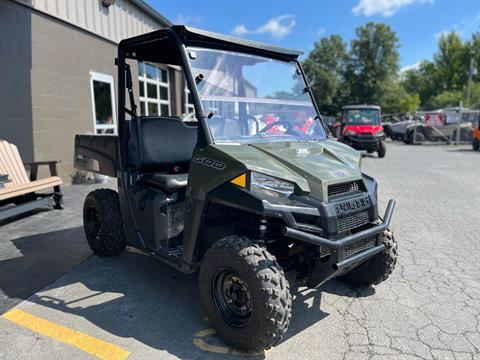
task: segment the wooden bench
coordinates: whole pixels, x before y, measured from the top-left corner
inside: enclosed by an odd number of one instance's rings
[[[62,195],[60,187],[62,180],[57,174],[56,161],[41,161],[29,163],[23,163],[16,146],[4,140],[0,140],[0,173],[7,175],[9,181],[4,183],[0,190],[0,220],[16,215],[47,205],[53,205],[54,209],[63,209]],[[38,169],[40,165],[48,165],[51,176],[43,179],[37,179]],[[28,176],[25,166],[30,167],[30,176]],[[48,189],[53,189],[53,192],[44,192]],[[12,204],[16,206],[5,206]]]

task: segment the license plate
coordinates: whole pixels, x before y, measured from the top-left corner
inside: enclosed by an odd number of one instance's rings
[[[370,201],[368,197],[362,197],[364,198],[354,199],[348,200],[337,203],[335,206],[337,216],[339,215],[343,215],[358,211],[364,209],[369,208],[370,206]]]

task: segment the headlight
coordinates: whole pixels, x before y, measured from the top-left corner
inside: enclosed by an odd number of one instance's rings
[[[348,131],[347,131],[343,134],[346,136],[355,136],[356,134],[356,132],[350,130]]]
[[[294,191],[294,186],[292,183],[279,179],[261,173],[253,172],[252,170],[250,177],[250,189],[259,191],[268,192],[272,195],[287,197],[291,195]]]
[[[384,131],[379,131],[374,134],[374,135],[378,137],[383,137],[385,135]]]

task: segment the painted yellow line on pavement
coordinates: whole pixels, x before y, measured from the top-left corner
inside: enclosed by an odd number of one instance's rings
[[[18,309],[13,309],[2,315],[2,317],[14,323],[29,329],[42,335],[75,347],[103,360],[124,360],[131,354],[124,349],[112,344],[95,338],[80,332],[51,322]]]

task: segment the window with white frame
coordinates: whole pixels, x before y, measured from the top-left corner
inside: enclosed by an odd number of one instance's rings
[[[91,93],[93,114],[94,134],[115,134],[116,132],[115,94],[114,89],[114,81],[112,76],[110,75],[94,72],[90,72]]]
[[[143,116],[170,116],[170,100],[169,77],[167,68],[160,66],[144,62],[139,62],[138,65],[139,92],[140,98],[140,114]]]

